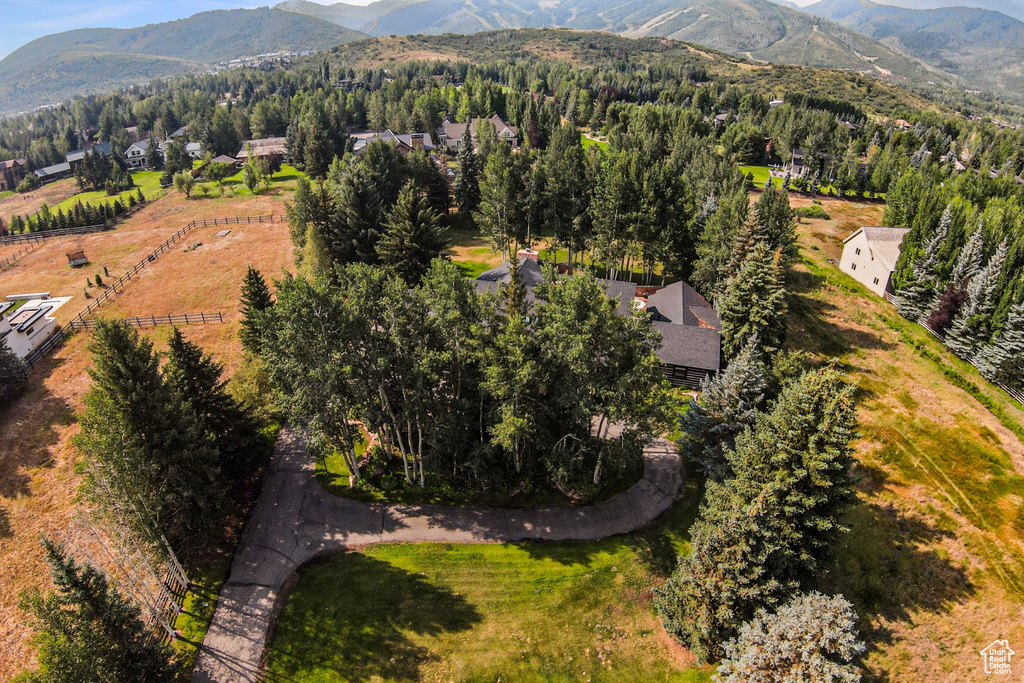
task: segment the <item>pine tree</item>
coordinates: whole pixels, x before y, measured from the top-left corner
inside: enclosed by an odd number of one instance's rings
[[[741,264],[735,274],[725,282],[723,294],[719,297],[718,308],[722,323],[723,349],[726,358],[733,358],[757,334],[766,354],[772,355],[780,348],[786,332],[787,304],[781,251],[772,252],[768,244],[761,241]]]
[[[458,150],[454,194],[455,202],[461,215],[469,217],[478,207],[480,200],[479,173],[479,161],[474,149],[469,123],[467,123]]]
[[[220,467],[230,480],[238,482],[251,473],[256,465],[255,460],[265,446],[255,421],[228,392],[223,377],[223,367],[217,363],[196,344],[185,339],[178,328],[174,328],[169,342],[167,360],[163,372],[168,382],[184,399],[202,420],[211,433],[220,456]]]
[[[756,427],[741,434],[729,459],[736,476],[722,483],[711,481],[699,518],[691,529],[692,549],[666,584],[656,591],[655,603],[669,633],[691,648],[701,661],[716,661],[724,654],[723,646],[758,609],[777,607],[821,568],[830,544],[845,530],[840,521],[855,500],[850,472],[853,461],[851,444],[856,422],[853,388],[845,383],[837,370],[829,368],[808,372],[787,387],[767,415],[757,421]]]
[[[982,345],[989,340],[991,332],[991,318],[997,303],[996,294],[1008,250],[1007,242],[1003,241],[987,265],[972,278],[966,287],[966,299],[949,329],[946,338],[946,345],[963,359],[970,360]]]
[[[705,379],[701,386],[701,393],[697,400],[691,400],[680,421],[682,436],[679,446],[686,457],[702,465],[711,478],[721,481],[731,476],[731,469],[725,453],[733,448],[736,437],[754,421],[765,400],[767,389],[766,372],[756,334],[721,373],[712,379]]]
[[[923,254],[915,260],[913,266],[913,279],[906,287],[901,289],[896,300],[897,309],[904,317],[915,321],[929,313],[934,302],[939,252],[948,237],[952,222],[952,208],[948,205],[943,214],[936,232],[926,244]]]
[[[410,183],[402,190],[397,202],[387,217],[385,233],[377,244],[377,252],[382,264],[412,286],[416,285],[429,268],[432,261],[442,255],[448,244],[445,228],[440,224],[440,216],[429,205],[425,198],[418,196],[414,184]]]
[[[239,336],[243,346],[247,352],[258,354],[261,349],[263,330],[261,314],[270,310],[274,304],[269,288],[260,271],[249,265],[243,282],[240,301],[241,305],[242,320]]]
[[[304,170],[312,178],[320,180],[324,178],[334,156],[333,145],[326,130],[315,120],[307,126],[304,141]]]
[[[370,180],[357,166],[352,166],[342,175],[337,187],[337,216],[334,233],[331,238],[330,245],[333,260],[339,264],[358,262],[374,264],[378,261],[376,246],[383,228],[383,209],[380,196],[375,190]]]
[[[1011,308],[1005,327],[977,356],[976,361],[981,374],[991,381],[1003,383],[1017,390],[1024,389],[1024,303],[1018,303]]]
[[[763,229],[772,249],[781,249],[783,255],[787,262],[796,257],[797,253],[796,247],[795,218],[790,205],[788,190],[777,191],[767,186],[753,208],[756,219]]]
[[[75,438],[75,444],[84,457],[86,473],[85,492],[88,498],[109,513],[117,499],[136,500],[140,497],[146,501],[158,530],[166,534],[172,543],[197,537],[211,530],[218,522],[224,501],[223,487],[217,467],[219,456],[201,421],[190,407],[165,381],[159,370],[159,359],[151,343],[124,322],[101,320],[88,344],[95,364],[88,372],[94,383],[85,398],[86,407],[80,418],[82,430]]]
[[[161,642],[142,622],[138,608],[111,586],[103,573],[88,565],[78,565],[62,546],[44,538],[43,543],[56,591],[44,596],[37,589],[21,594],[20,608],[34,616],[40,668],[25,675],[26,683],[172,683],[178,679],[172,649]]]
[[[9,347],[5,339],[0,338],[0,415],[18,400],[24,392],[28,384],[29,376],[29,366],[15,354]]]
[[[853,662],[866,648],[857,638],[856,617],[851,604],[841,596],[829,597],[816,592],[797,595],[773,614],[761,609],[754,619],[743,626],[738,637],[725,645],[726,657],[719,667],[716,679],[720,683],[775,683],[783,681],[814,681],[818,683],[860,683],[861,674]]]
[[[979,220],[979,228],[969,237],[967,242],[959,254],[951,276],[950,285],[958,288],[966,285],[981,269],[984,258],[984,224]]]

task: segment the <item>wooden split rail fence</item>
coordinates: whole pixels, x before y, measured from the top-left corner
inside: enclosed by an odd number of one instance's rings
[[[29,245],[20,249],[12,255],[0,261],[0,272],[3,272],[12,268],[16,265],[20,258],[34,249],[34,245]]]
[[[112,230],[117,222],[129,217],[152,202],[166,195],[166,190],[158,190],[145,199],[145,201],[129,208],[114,218],[101,224],[66,228],[60,228],[35,232],[21,233],[12,234],[0,237],[0,246],[22,243],[33,243],[66,236],[90,234]]]
[[[25,358],[30,367],[35,365],[47,355],[61,345],[74,331],[91,329],[89,320],[95,311],[105,302],[115,297],[125,289],[126,285],[150,264],[197,227],[215,227],[223,225],[274,223],[283,223],[287,221],[286,216],[272,215],[270,216],[236,217],[194,220],[187,224],[106,288],[104,292],[83,309],[66,325],[61,328],[37,349]],[[136,319],[144,321],[179,318],[181,323],[190,324],[201,323],[223,322],[223,315],[219,312],[214,313],[182,314],[167,316],[142,316]],[[174,322],[153,322],[153,324],[177,324]],[[147,327],[153,325],[140,323],[137,327]]]
[[[137,316],[121,319],[130,326],[138,328],[144,328],[168,325],[191,324],[215,324],[224,322],[223,312],[208,312],[142,316]],[[87,320],[74,320],[69,323],[72,330],[78,331],[95,329],[100,322],[92,318]]]

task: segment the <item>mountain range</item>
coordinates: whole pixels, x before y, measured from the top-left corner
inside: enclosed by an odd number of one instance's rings
[[[305,15],[262,8],[255,10],[222,10],[201,13],[185,19],[131,29],[82,29],[45,36],[26,44],[0,61],[0,112],[11,113],[62,100],[73,95],[107,91],[119,86],[208,69],[217,63],[239,57],[283,51],[325,49],[366,36],[343,26]]]
[[[1024,23],[999,12],[989,10],[963,7],[917,10],[878,4],[869,0],[824,0],[804,8],[805,12],[828,19],[881,42],[889,47],[957,76],[973,87],[1019,93],[1024,92]]]
[[[611,31],[628,37],[659,36],[697,43],[753,60],[841,68],[924,85],[927,81],[1024,95],[1024,22],[991,9],[960,7],[910,9],[863,0],[824,0],[802,8],[786,0],[556,0],[380,0],[364,7],[341,3],[323,5],[305,0],[284,0],[277,9],[307,14],[376,36],[486,31],[499,28],[550,27]],[[973,1],[1024,15],[1024,0],[1004,2]],[[896,3],[912,3],[924,6],[947,4],[940,0],[890,0]]]
[[[757,61],[773,61],[811,66],[841,68],[887,77],[949,82],[945,75],[903,54],[840,25],[763,0],[537,0],[379,0],[365,7],[339,3],[326,6],[304,0],[287,0],[275,7],[290,12],[306,13],[374,36],[476,32],[506,28],[547,27],[608,31],[629,37],[657,36],[692,42]]]
[[[371,36],[459,33],[466,34],[505,28],[557,27],[611,32],[627,37],[665,37],[700,45],[755,61],[844,69],[921,87],[931,84],[983,89],[1024,97],[1024,22],[990,9],[963,7],[911,9],[892,4],[943,5],[950,0],[887,0],[885,5],[866,0],[822,0],[803,9],[786,0],[378,0],[365,7],[343,3],[325,5],[305,0],[286,0],[273,8],[205,12],[189,18],[135,29],[84,29],[41,37],[0,60],[0,112],[8,113],[115,87],[209,68],[215,63],[241,56],[296,49],[321,49]],[[962,0],[967,4],[985,4],[1024,14],[1024,0]]]

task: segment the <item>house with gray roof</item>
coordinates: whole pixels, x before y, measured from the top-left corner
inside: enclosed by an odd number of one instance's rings
[[[662,341],[657,353],[667,379],[673,386],[697,389],[703,380],[718,373],[721,368],[721,347],[720,320],[715,309],[688,284],[679,282],[660,289],[648,297],[646,307],[651,315],[651,324],[661,333]],[[645,305],[642,298],[637,297],[638,288],[634,283],[612,280],[600,280],[608,297],[618,302],[617,313],[627,315],[636,308]],[[535,288],[544,282],[543,266],[533,257],[520,255],[518,273],[526,289],[527,302],[531,307],[536,303]],[[495,293],[511,279],[510,268],[507,262],[480,275],[475,282],[478,293]]]
[[[487,121],[494,125],[497,137],[509,144],[513,149],[517,149],[519,145],[518,129],[502,120],[499,116],[495,115],[487,119],[479,118],[472,119],[469,124],[470,132],[475,147],[477,143],[477,128],[481,122]],[[437,132],[439,142],[454,150],[460,146],[467,124],[454,122],[447,117],[442,123]]]
[[[392,145],[403,155],[407,155],[418,149],[425,149],[428,153],[435,151],[433,141],[429,133],[418,133],[396,134],[389,130],[383,131],[372,131],[352,133],[349,137],[353,140],[353,152],[356,156],[363,154],[372,143],[382,141]]]
[[[860,282],[872,291],[880,296],[892,291],[891,280],[901,253],[902,241],[910,230],[906,228],[872,227],[865,226],[855,231],[844,240],[844,248],[840,263],[841,270]]]

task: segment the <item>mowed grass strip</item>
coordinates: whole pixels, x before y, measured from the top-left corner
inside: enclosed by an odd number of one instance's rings
[[[674,566],[676,553],[688,551],[686,534],[702,492],[699,482],[689,481],[685,499],[651,530],[625,537],[585,543],[461,544],[388,544],[352,551],[306,566],[285,602],[268,650],[268,679],[325,683],[348,681],[448,681],[471,682],[668,681],[684,683],[710,681],[711,668],[697,667],[692,657],[667,639],[654,612],[650,592]]]

